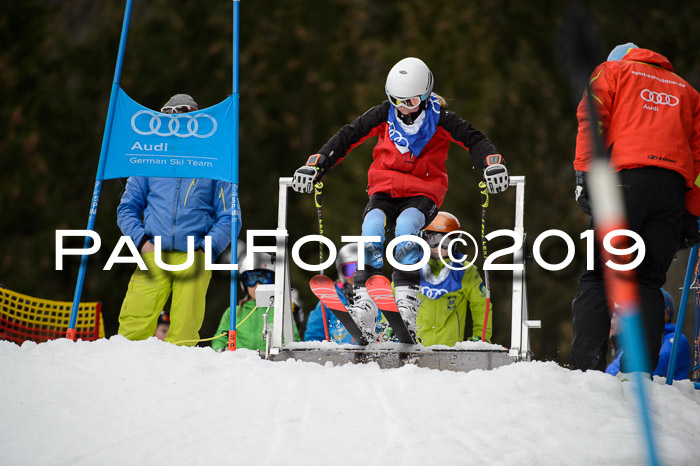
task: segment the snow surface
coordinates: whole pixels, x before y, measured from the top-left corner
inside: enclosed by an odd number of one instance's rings
[[[516,363],[493,370],[461,373],[406,366],[399,369],[380,369],[376,364],[335,366],[295,361],[273,362],[260,359],[255,351],[215,352],[208,348],[178,347],[153,338],[135,343],[116,336],[94,342],[74,342],[63,339],[40,344],[27,342],[20,346],[0,340],[0,465],[201,465],[224,464],[251,465],[448,465],[471,464],[506,465],[638,465],[646,462],[633,384],[602,373],[571,371],[551,362]],[[647,384],[660,457],[668,465],[698,465],[700,456],[700,394],[688,380],[668,386],[659,377]]]

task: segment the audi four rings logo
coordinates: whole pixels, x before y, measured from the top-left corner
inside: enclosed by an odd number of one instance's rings
[[[449,292],[445,288],[435,289],[428,287],[424,286],[420,288],[420,293],[424,295],[428,298],[433,300],[438,299],[443,295]]]
[[[185,138],[193,136],[197,138],[207,138],[212,136],[217,130],[217,122],[215,118],[205,113],[193,115],[185,114],[163,114],[145,110],[140,110],[133,115],[131,121],[131,126],[134,131],[141,135],[155,135],[163,137],[174,136]],[[200,119],[205,119],[211,121],[209,132],[204,133],[200,132]],[[145,118],[138,119],[141,114],[150,116],[150,120],[148,121],[147,128],[144,128]],[[137,127],[137,118],[139,124],[140,128]],[[187,123],[182,125],[183,120]]]
[[[670,94],[662,93],[655,92],[647,89],[643,89],[640,94],[640,97],[645,101],[659,105],[664,105],[675,106],[679,103],[679,99],[675,96]]]

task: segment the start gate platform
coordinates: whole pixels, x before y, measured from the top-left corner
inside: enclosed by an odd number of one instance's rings
[[[466,372],[474,370],[489,370],[516,362],[508,354],[508,350],[497,345],[481,344],[486,349],[473,349],[453,348],[445,346],[429,347],[397,343],[378,343],[365,346],[343,345],[313,342],[305,343],[300,342],[288,344],[278,351],[272,351],[267,358],[274,361],[283,361],[291,359],[322,364],[332,363],[334,365],[376,363],[381,369],[398,368],[408,364],[433,369]]]

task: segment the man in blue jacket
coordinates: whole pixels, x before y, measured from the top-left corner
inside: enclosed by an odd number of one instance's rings
[[[215,180],[147,177],[130,177],[117,210],[119,227],[137,246],[148,269],[144,271],[137,268],[130,280],[119,318],[119,334],[131,340],[141,340],[153,336],[161,312],[172,292],[169,333],[164,341],[172,342],[189,341],[183,344],[193,346],[199,338],[199,330],[204,318],[206,294],[212,272],[205,269],[205,236],[212,237],[212,262],[229,245],[231,238],[231,222],[230,201],[232,194],[230,183]],[[156,265],[154,257],[154,237],[160,237],[162,262],[171,265],[182,265],[188,260],[187,245],[189,235],[194,239],[194,263],[182,271],[165,271]],[[188,94],[177,94],[170,99],[160,111],[164,113],[185,113],[199,109],[196,103]]]
[[[676,325],[671,323],[674,317],[675,307],[674,301],[671,295],[663,289],[661,289],[665,302],[665,321],[663,341],[660,351],[659,358],[657,366],[652,375],[657,376],[667,377],[669,364],[673,345],[673,338],[675,333]],[[673,379],[678,380],[688,379],[691,367],[690,343],[682,333],[680,335],[679,348],[676,366]],[[620,370],[620,359],[624,351],[620,350],[616,357],[606,369],[606,373],[616,375]],[[612,335],[613,343],[619,338],[621,329],[616,328],[617,333]],[[615,343],[613,346],[619,346]]]

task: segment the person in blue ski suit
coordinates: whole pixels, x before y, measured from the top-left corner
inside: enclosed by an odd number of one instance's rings
[[[142,340],[154,335],[159,317],[172,292],[170,315],[170,329],[165,341],[172,342],[188,341],[186,345],[195,345],[204,316],[206,296],[212,270],[205,270],[205,237],[211,237],[213,262],[231,242],[231,183],[204,179],[147,177],[135,176],[129,178],[117,212],[117,222],[123,234],[129,236],[138,249],[148,270],[136,269],[131,278],[120,312],[118,333],[132,340]],[[157,236],[161,241],[161,257],[164,262],[172,265],[185,263],[187,256],[187,239],[190,235],[194,240],[194,263],[183,271],[168,271],[160,269],[155,263],[154,241]],[[176,94],[161,108],[163,113],[184,113],[198,109],[196,102],[188,94]]]
[[[320,302],[315,307],[311,312],[306,325],[306,329],[304,335],[304,341],[326,341],[326,331],[324,327],[328,329],[329,339],[334,342],[341,344],[351,344],[353,341],[351,336],[347,330],[330,309],[325,308],[326,321],[324,326],[323,313]],[[353,294],[353,274],[357,268],[358,254],[358,248],[356,243],[351,243],[342,247],[339,251],[336,260],[336,267],[339,279],[335,284],[336,291],[343,304],[347,307],[349,304]]]
[[[304,341],[325,341],[326,337],[323,320],[323,312],[321,308],[322,305],[320,301],[311,312],[308,319],[304,336]],[[328,329],[330,341],[342,344],[350,344],[353,342],[352,337],[335,315],[330,309],[325,308],[326,320],[326,324]],[[341,287],[342,282],[335,282],[336,291],[342,303],[347,307],[349,302]]]
[[[660,351],[658,364],[652,375],[657,376],[667,377],[669,364],[671,356],[676,325],[671,323],[674,317],[675,307],[674,301],[671,295],[662,288],[665,302],[665,321],[663,341]],[[681,333],[680,338],[678,355],[673,380],[680,380],[688,379],[691,367],[691,363],[690,344],[686,337]],[[617,375],[620,370],[620,360],[623,352],[622,348],[606,369],[606,373],[613,375]],[[612,334],[613,346],[619,348],[619,339],[621,335],[618,328],[618,333]]]

